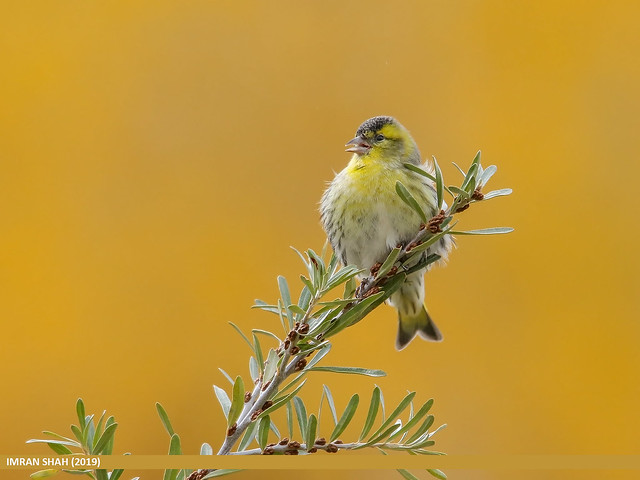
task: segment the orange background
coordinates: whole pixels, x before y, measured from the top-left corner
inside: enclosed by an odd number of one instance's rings
[[[67,434],[77,396],[83,396],[90,412],[106,409],[119,421],[115,453],[165,454],[169,443],[154,410],[155,400],[166,406],[187,453],[195,454],[204,440],[218,448],[223,436],[223,419],[210,385],[228,386],[216,367],[246,375],[249,350],[226,323],[277,330],[280,324],[270,314],[249,310],[254,298],[276,299],[276,274],[285,274],[297,293],[302,266],[288,246],[320,249],[324,241],[316,207],[326,182],[349,160],[342,147],[363,120],[378,113],[394,115],[411,130],[425,156],[436,155],[450,184],[459,181],[451,160],[466,166],[480,147],[484,163],[500,166],[490,186],[514,188],[515,194],[475,207],[461,217],[466,228],[508,225],[517,228],[510,236],[460,238],[447,268],[431,272],[427,279],[427,304],[446,337],[441,345],[416,341],[402,353],[394,351],[395,313],[386,306],[337,338],[326,363],[385,369],[389,376],[379,379],[320,374],[311,377],[302,396],[316,409],[323,382],[331,385],[339,410],[355,391],[367,402],[374,382],[384,387],[388,403],[397,402],[407,389],[418,390],[418,400],[435,397],[436,422],[450,425],[437,436],[436,448],[451,454],[638,454],[640,386],[637,201],[639,109],[638,4],[634,2],[378,2],[227,2],[210,0],[182,2],[4,2],[0,19],[2,107],[0,111],[0,314],[2,319],[0,451],[9,454],[47,454],[48,448],[23,444],[45,428]],[[547,472],[449,471],[450,479],[602,478],[603,472]],[[236,478],[282,478],[282,472],[244,472]],[[636,478],[637,472],[610,472],[606,478]],[[401,478],[393,472],[379,471],[370,478]],[[26,478],[26,472],[4,472],[2,478]],[[355,472],[334,473],[335,479],[356,478]],[[307,472],[306,478],[326,478],[327,472]],[[158,478],[158,472],[143,472],[144,478]]]

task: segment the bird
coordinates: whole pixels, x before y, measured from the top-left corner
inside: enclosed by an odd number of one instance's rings
[[[377,264],[381,264],[396,245],[407,245],[417,234],[422,222],[420,216],[400,198],[396,191],[396,184],[399,180],[412,194],[420,204],[429,219],[438,213],[436,187],[430,179],[407,168],[404,164],[413,164],[433,173],[433,166],[426,162],[422,165],[420,152],[416,143],[407,129],[392,116],[376,116],[363,122],[356,131],[355,137],[345,145],[352,156],[347,166],[334,177],[323,194],[320,204],[321,222],[333,250],[343,265],[355,265],[364,272],[368,272]],[[424,269],[408,274],[402,286],[390,296],[388,303],[398,310],[398,331],[395,344],[396,350],[403,350],[417,335],[426,340],[440,342],[443,336],[424,306],[425,293],[424,276],[430,265]],[[439,263],[446,260],[453,243],[451,236],[446,234],[423,254],[427,255],[434,253],[440,256]]]

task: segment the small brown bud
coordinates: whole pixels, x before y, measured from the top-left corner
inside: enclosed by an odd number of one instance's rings
[[[299,371],[303,369],[306,366],[307,362],[304,358],[298,361],[295,366],[295,371]]]
[[[252,392],[250,391],[246,391],[244,397],[244,403],[248,403],[251,399],[252,395]]]
[[[299,334],[304,334],[308,333],[309,329],[309,324],[305,323],[301,325],[300,325],[297,330]]]
[[[294,449],[299,449],[300,447],[300,443],[296,441],[292,441],[288,443],[288,447]]]
[[[268,446],[263,450],[262,454],[265,455],[273,455],[274,453],[274,449],[270,446]]]
[[[471,197],[473,200],[477,200],[478,201],[483,200],[484,196],[479,187],[475,189]]]
[[[331,443],[327,445],[326,450],[327,453],[335,453],[339,450],[337,446],[332,443]]]
[[[313,447],[309,449],[308,452],[309,453],[315,453],[317,452],[317,448],[315,447]]]
[[[333,442],[335,444],[343,444],[343,441],[338,439]]]
[[[290,341],[288,338],[287,340],[285,340],[284,344],[284,348],[286,351],[289,347],[290,345]]]
[[[258,409],[253,413],[251,417],[251,421],[255,421],[257,418],[262,412],[262,410]]]
[[[273,404],[273,402],[269,400],[265,401],[261,408],[263,411],[272,406]]]
[[[284,455],[298,455],[298,451],[296,450],[285,450],[284,453]]]
[[[322,333],[318,334],[315,338],[316,338],[316,340],[320,341],[324,338],[323,337]]]
[[[379,292],[380,290],[381,289],[377,286],[375,286],[369,290],[364,294],[362,298],[366,298]]]
[[[237,423],[235,423],[228,429],[227,434],[227,436],[231,436],[232,435],[236,432],[237,428]]]
[[[396,266],[392,266],[387,276],[392,276],[396,274],[398,270],[398,267]]]
[[[296,339],[297,333],[293,330],[291,330],[288,334],[288,338],[292,341]]]
[[[466,205],[459,207],[456,209],[455,213],[459,213],[464,211],[469,208],[470,204],[466,204]]]
[[[299,353],[300,349],[298,346],[293,346],[290,351],[291,354],[294,355],[298,353]]]
[[[326,439],[324,437],[320,437],[315,440],[315,444],[317,445],[321,445],[322,446],[326,444]]]
[[[294,329],[298,330],[297,329],[299,328],[300,324],[300,322],[295,322],[294,327]]]
[[[282,445],[287,445],[289,441],[289,439],[290,438],[286,437],[282,439],[281,439],[279,443],[279,445],[284,446]]]
[[[270,381],[266,383],[265,383],[261,389],[262,391],[266,390],[271,383],[271,381]]]

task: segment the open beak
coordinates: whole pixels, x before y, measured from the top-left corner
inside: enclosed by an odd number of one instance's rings
[[[363,155],[369,152],[371,145],[364,137],[360,136],[348,141],[345,146],[350,147],[345,150],[348,152],[353,152],[359,155]]]

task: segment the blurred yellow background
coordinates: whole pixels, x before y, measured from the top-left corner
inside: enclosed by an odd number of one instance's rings
[[[337,338],[326,363],[386,369],[388,377],[379,379],[317,374],[302,395],[316,409],[323,383],[330,384],[340,410],[355,391],[367,402],[374,382],[382,386],[389,403],[399,401],[407,389],[416,390],[420,401],[434,396],[436,421],[449,427],[438,434],[436,448],[451,454],[638,454],[640,385],[637,190],[640,119],[638,2],[513,2],[509,1],[407,2],[239,2],[210,0],[183,2],[4,2],[0,19],[1,56],[0,174],[0,314],[2,318],[0,452],[7,454],[48,454],[48,448],[23,444],[44,429],[67,433],[74,416],[74,400],[82,395],[90,412],[106,410],[119,421],[115,453],[164,454],[169,444],[153,406],[158,400],[167,408],[187,454],[197,454],[202,441],[218,447],[223,437],[223,419],[211,385],[229,386],[216,368],[246,376],[249,350],[226,322],[233,321],[247,331],[255,327],[279,329],[276,317],[249,309],[254,298],[276,299],[276,275],[285,274],[297,293],[302,265],[289,247],[321,249],[324,239],[316,207],[326,182],[349,161],[343,146],[364,119],[379,114],[394,115],[411,130],[424,156],[437,156],[449,184],[459,181],[451,161],[467,166],[480,147],[485,165],[499,165],[490,187],[513,187],[514,194],[471,209],[462,219],[463,227],[515,226],[515,233],[503,237],[461,237],[447,267],[427,276],[427,305],[446,337],[442,345],[415,341],[404,352],[395,352],[396,313],[386,306]],[[448,471],[451,479],[603,478],[603,472]],[[243,472],[237,478],[281,478],[283,472]],[[370,479],[400,478],[394,471],[367,472]],[[359,478],[360,472],[330,472],[335,479]],[[617,471],[605,478],[637,478],[638,472]],[[4,472],[2,478],[26,478],[27,472]],[[306,472],[306,479],[326,478],[327,472]],[[141,472],[145,478],[160,478],[159,472]]]

